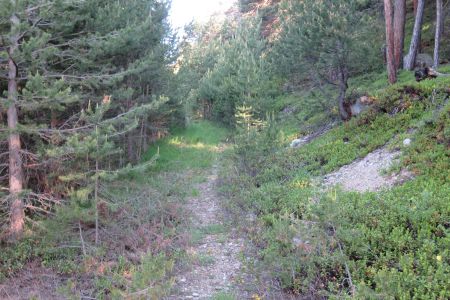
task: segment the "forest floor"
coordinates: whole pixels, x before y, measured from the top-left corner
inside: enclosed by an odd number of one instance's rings
[[[226,146],[222,142],[226,135],[225,131],[219,134],[206,123],[198,125],[187,131],[171,137],[158,144],[161,155],[155,169],[157,173],[166,174],[162,180],[173,187],[168,190],[159,191],[163,194],[173,194],[172,189],[177,190],[180,195],[186,195],[180,203],[186,219],[180,230],[180,236],[187,237],[181,250],[183,254],[171,272],[169,281],[173,283],[160,299],[174,300],[179,299],[205,299],[220,300],[243,299],[292,299],[296,296],[283,294],[282,290],[269,274],[263,274],[261,269],[251,267],[258,257],[253,245],[247,238],[244,230],[235,224],[226,207],[226,197],[220,193],[219,174]],[[326,186],[341,185],[347,191],[375,191],[395,184],[405,178],[402,174],[395,176],[384,176],[382,172],[396,162],[399,152],[392,152],[386,147],[382,147],[326,176],[324,180]],[[61,286],[67,285],[67,275],[63,278],[49,268],[45,268],[31,264],[12,278],[0,285],[0,299],[67,299],[61,296]],[[80,286],[68,289],[70,294],[75,290],[82,300]],[[173,177],[171,184],[166,181],[168,177]],[[131,295],[136,294],[130,289],[126,294]],[[155,153],[149,153],[150,158]]]
[[[284,294],[280,289],[275,287],[268,274],[255,274],[251,266],[255,259],[255,251],[240,228],[232,223],[232,218],[222,202],[227,200],[219,192],[219,183],[220,157],[217,162],[209,169],[203,171],[205,180],[194,187],[198,193],[186,200],[185,208],[190,216],[189,226],[186,230],[190,240],[190,244],[186,250],[187,260],[179,266],[171,296],[165,299],[171,300],[180,299],[203,299],[222,300],[245,299],[292,299],[291,295]]]
[[[243,239],[227,226],[225,216],[220,201],[220,197],[217,192],[217,166],[213,166],[211,170],[206,171],[207,175],[205,181],[197,185],[198,194],[187,201],[186,208],[190,213],[191,219],[189,231],[192,238],[191,243],[187,250],[187,254],[191,263],[186,269],[178,274],[175,278],[174,294],[168,299],[211,299],[237,295],[244,299],[249,297],[245,291],[236,289],[236,283],[242,278],[240,257],[244,244]]]

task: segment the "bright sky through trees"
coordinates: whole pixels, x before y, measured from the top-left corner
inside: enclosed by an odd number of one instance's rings
[[[231,7],[235,0],[173,0],[170,15],[170,19],[174,27],[177,28],[182,27],[191,21],[194,20],[202,22],[207,20],[213,14],[217,12],[224,12]]]

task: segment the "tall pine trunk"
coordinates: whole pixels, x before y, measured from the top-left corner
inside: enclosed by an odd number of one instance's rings
[[[134,130],[130,130],[127,134],[127,146],[128,162],[133,163],[131,162],[135,162],[135,147],[134,134]]]
[[[98,245],[99,243],[99,201],[98,197],[99,187],[99,133],[97,125],[95,128],[96,140],[96,144],[95,165],[95,176],[94,191],[95,213],[95,244]]]
[[[434,58],[433,69],[437,69],[439,65],[439,56],[440,42],[442,33],[443,23],[443,0],[437,0],[436,3],[436,20],[435,39],[434,54]]]
[[[395,0],[394,5],[394,50],[395,66],[396,70],[402,68],[403,62],[403,57],[404,43],[405,33],[406,11],[406,0]]]
[[[386,50],[387,68],[389,83],[394,84],[397,80],[396,68],[394,50],[394,41],[393,18],[393,9],[392,5],[391,0],[384,0],[385,19],[386,29]]]
[[[9,149],[9,190],[11,199],[10,214],[10,226],[9,228],[11,241],[20,239],[23,233],[25,217],[24,210],[24,204],[20,194],[23,190],[23,168],[21,154],[21,145],[20,136],[18,132],[18,112],[16,107],[18,91],[17,77],[18,71],[17,66],[13,58],[15,52],[19,46],[19,36],[18,29],[20,22],[17,16],[13,15],[10,20],[11,22],[11,33],[8,64],[8,96],[9,106],[7,112],[7,118],[9,133],[8,141]]]
[[[131,163],[135,161],[135,141],[134,137],[135,131],[133,128],[131,131],[130,129],[126,135],[127,142],[126,140],[127,148],[127,152],[128,162],[132,162]],[[127,101],[127,109],[129,110],[133,107],[132,102],[132,100],[131,99]],[[128,86],[132,86],[130,81],[128,81]]]
[[[415,65],[417,53],[419,48],[421,34],[423,18],[425,1],[423,0],[418,0],[417,12],[416,14],[414,28],[410,46],[408,54],[405,56],[404,65],[404,69],[413,70]]]

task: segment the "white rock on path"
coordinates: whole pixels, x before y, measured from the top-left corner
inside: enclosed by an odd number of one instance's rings
[[[408,138],[404,140],[403,143],[404,146],[410,146],[412,141],[410,138]]]

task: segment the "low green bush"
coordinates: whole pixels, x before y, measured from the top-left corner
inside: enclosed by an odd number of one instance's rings
[[[400,84],[378,92],[376,107],[359,117],[337,127],[298,149],[288,149],[284,146],[274,147],[277,133],[265,129],[244,140],[237,139],[234,162],[239,172],[224,172],[222,189],[229,197],[228,207],[243,215],[254,214],[257,219],[244,227],[260,254],[259,268],[271,271],[282,287],[297,293],[317,297],[351,297],[363,299],[450,299],[450,180],[450,127],[449,80],[440,79],[405,85]],[[363,193],[345,192],[338,189],[322,190],[319,177],[355,160],[386,144],[403,151],[398,168],[408,169],[416,178],[385,191]],[[406,134],[413,141],[409,147],[403,146],[402,139]]]

